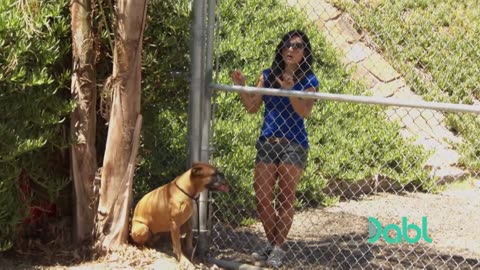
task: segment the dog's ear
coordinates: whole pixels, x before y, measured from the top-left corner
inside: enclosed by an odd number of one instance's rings
[[[203,171],[203,165],[202,167],[200,163],[194,163],[192,168],[191,170],[191,174],[194,176],[198,176],[202,175]]]

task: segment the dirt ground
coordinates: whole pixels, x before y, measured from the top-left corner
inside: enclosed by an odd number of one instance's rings
[[[382,193],[357,201],[341,202],[333,207],[306,210],[296,214],[287,244],[289,251],[284,269],[480,269],[480,188],[466,184],[452,187],[439,194],[407,193],[398,195]],[[259,264],[249,258],[252,248],[265,241],[260,223],[248,228],[235,228],[219,225],[215,226],[216,234],[213,238],[216,256],[226,260],[233,260],[251,264]],[[368,238],[368,217],[375,217],[384,225],[391,223],[401,226],[402,217],[407,217],[409,224],[422,224],[422,216],[427,216],[427,232],[433,243],[427,243],[423,239],[415,244],[387,244],[383,239],[371,244],[367,242]],[[416,233],[409,230],[409,236],[413,237]]]
[[[178,265],[170,249],[163,245],[155,248],[146,248],[141,250],[133,246],[127,246],[103,256],[87,255],[84,251],[66,248],[64,249],[55,249],[47,247],[43,250],[39,249],[31,250],[29,253],[17,252],[0,253],[0,269],[5,270],[35,269],[42,270],[76,270],[135,269],[176,270]],[[196,262],[197,269],[218,269],[217,267],[203,263]]]
[[[288,251],[284,269],[480,269],[480,209],[480,187],[460,185],[454,186],[439,194],[409,193],[399,195],[382,193],[361,200],[341,202],[331,207],[305,210],[296,214],[287,244]],[[72,270],[101,269],[176,269],[177,265],[168,247],[162,246],[157,249],[148,249],[140,250],[131,246],[105,256],[97,257],[78,250],[37,245],[36,249],[23,253],[0,253],[0,269],[39,269],[56,270],[65,269]],[[248,227],[232,228],[225,224],[216,224],[212,233],[212,247],[209,254],[215,258],[253,265],[262,265],[251,260],[250,254],[252,249],[264,241],[263,232],[260,223]],[[416,244],[387,244],[382,239],[372,244],[368,243],[368,217],[375,217],[383,224],[394,223],[401,226],[402,216],[408,217],[408,223],[421,224],[421,217],[426,215],[428,222],[427,231],[433,242],[428,244],[423,240]],[[199,269],[221,269],[214,264],[199,264]]]

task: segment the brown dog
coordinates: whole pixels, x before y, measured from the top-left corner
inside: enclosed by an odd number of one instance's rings
[[[145,195],[138,203],[135,208],[132,222],[131,235],[133,240],[137,245],[142,246],[155,234],[157,233],[170,231],[174,252],[181,263],[190,263],[182,251],[180,235],[186,233],[186,249],[189,254],[193,251],[192,240],[192,230],[190,221],[193,211],[193,206],[192,199],[195,199],[200,193],[206,189],[213,191],[221,191],[228,192],[228,188],[224,175],[211,165],[203,163],[195,163],[192,168],[176,178],[171,182],[156,189]]]

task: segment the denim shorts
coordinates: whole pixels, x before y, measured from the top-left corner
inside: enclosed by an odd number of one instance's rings
[[[255,146],[257,150],[256,163],[271,163],[278,164],[282,163],[293,164],[305,170],[306,164],[307,166],[308,149],[299,144],[291,142],[274,143],[264,140],[258,140]]]

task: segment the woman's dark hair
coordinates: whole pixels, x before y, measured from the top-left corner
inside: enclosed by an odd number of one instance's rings
[[[282,75],[285,68],[285,63],[282,54],[282,50],[287,42],[293,37],[297,36],[301,38],[305,46],[304,49],[304,57],[297,70],[294,77],[295,83],[302,80],[306,75],[313,72],[311,68],[313,62],[313,58],[311,45],[310,41],[308,37],[303,31],[297,30],[292,30],[283,36],[280,42],[277,46],[274,59],[271,67],[271,71],[267,79],[268,82],[271,88],[280,88],[280,84],[276,81],[275,77],[279,77]]]

